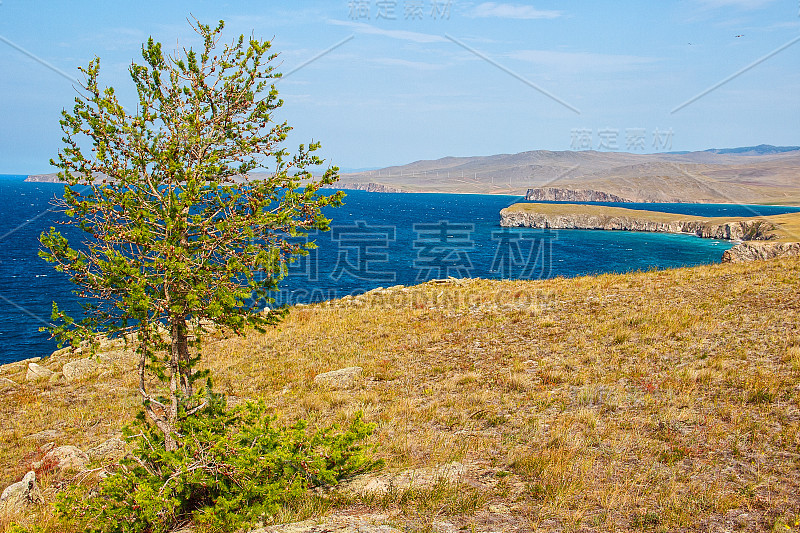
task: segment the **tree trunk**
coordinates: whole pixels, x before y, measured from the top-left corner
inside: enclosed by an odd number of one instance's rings
[[[171,451],[176,450],[178,446],[175,436],[176,432],[174,424],[175,419],[170,417],[170,413],[171,409],[156,401],[147,393],[145,380],[146,364],[149,358],[150,338],[150,332],[149,325],[145,323],[140,330],[140,344],[138,348],[140,357],[138,366],[140,383],[139,384],[140,392],[143,397],[146,416],[150,419],[163,434],[165,438],[165,448]]]
[[[165,433],[165,443],[167,451],[175,451],[179,446],[175,430],[178,420],[179,408],[182,404],[185,408],[185,402],[192,394],[191,371],[189,358],[188,339],[188,329],[184,316],[172,316],[171,323],[170,376],[170,384],[171,400],[164,427],[156,421],[157,426]]]

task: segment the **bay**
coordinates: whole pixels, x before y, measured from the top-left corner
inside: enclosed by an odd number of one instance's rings
[[[499,210],[522,199],[514,196],[450,194],[394,194],[347,191],[345,206],[327,211],[333,221],[330,232],[308,235],[319,247],[289,266],[289,273],[275,297],[275,305],[290,305],[343,297],[383,286],[417,284],[434,278],[473,277],[496,279],[534,279],[697,265],[718,262],[731,243],[682,235],[570,230],[554,231],[499,227]],[[38,257],[38,235],[63,219],[50,203],[64,190],[60,184],[24,183],[21,176],[1,176],[0,187],[0,364],[50,354],[56,345],[40,327],[48,324],[54,299],[65,311],[79,316],[81,307],[68,279]],[[631,208],[655,209],[707,216],[749,216],[796,211],[800,209],[771,206],[747,206],[684,204],[607,204]],[[63,228],[74,238],[82,237],[70,228]]]

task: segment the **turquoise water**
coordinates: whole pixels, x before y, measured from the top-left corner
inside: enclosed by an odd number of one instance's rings
[[[499,210],[521,200],[518,196],[425,194],[389,194],[348,191],[345,206],[331,211],[332,231],[311,236],[319,246],[312,254],[293,264],[276,297],[277,304],[307,303],[363,292],[380,286],[409,285],[446,276],[503,279],[534,279],[608,272],[623,272],[718,262],[730,243],[683,235],[590,231],[553,231],[499,227]],[[60,221],[60,214],[50,210],[52,200],[64,190],[57,184],[23,183],[20,176],[0,179],[0,353],[0,363],[49,354],[56,346],[38,327],[48,324],[53,299],[72,314],[81,312],[70,282],[38,257],[38,234]],[[767,214],[799,210],[773,207],[675,204],[668,206],[688,214],[750,216],[755,211]],[[655,204],[624,204],[624,207],[657,208]]]

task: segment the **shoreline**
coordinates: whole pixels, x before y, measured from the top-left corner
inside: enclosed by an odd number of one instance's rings
[[[733,242],[734,246],[724,252],[721,258],[721,262],[749,262],[779,257],[800,256],[800,212],[768,216],[746,217],[699,217],[680,214],[605,206],[578,204],[527,204],[513,205],[500,211],[500,225],[504,227],[524,227],[547,229],[622,231],[692,235],[702,238],[709,238]]]
[[[323,188],[332,190],[355,191],[389,194],[450,194],[505,196],[526,199],[526,193],[517,193],[484,191],[480,192],[470,191],[416,190],[403,189],[395,186],[376,182],[367,182],[365,183],[345,183],[345,185],[362,185],[366,188],[329,186]],[[796,204],[787,204],[767,202],[701,202],[688,200],[680,202],[590,202],[581,205],[592,205],[612,203],[655,204],[679,204],[716,205],[760,206],[767,207],[796,208],[800,210],[800,201]],[[21,182],[30,183],[42,183],[61,184],[61,180],[49,179],[50,175],[0,174],[2,176],[25,177]],[[565,201],[544,201],[535,203],[572,204],[575,202]],[[366,190],[370,186],[385,187],[392,190]],[[48,179],[28,179],[31,178],[42,178],[47,175]]]

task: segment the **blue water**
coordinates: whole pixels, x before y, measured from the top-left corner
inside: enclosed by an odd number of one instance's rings
[[[346,206],[329,210],[333,231],[310,236],[319,248],[292,265],[276,298],[278,304],[306,303],[358,293],[380,286],[409,285],[446,276],[503,279],[533,279],[607,272],[622,272],[718,262],[729,243],[683,235],[588,231],[553,231],[499,227],[499,210],[521,200],[514,196],[426,194],[388,194],[347,191]],[[60,184],[22,183],[22,177],[0,177],[0,363],[50,354],[56,345],[38,328],[48,324],[53,300],[75,317],[81,310],[69,280],[38,257],[40,233],[62,220],[60,213],[50,210],[52,201],[64,190]],[[795,211],[799,208],[664,204],[686,214],[749,216],[755,211],[766,214]],[[665,209],[661,204],[623,204],[628,208]],[[71,228],[61,227],[67,236],[82,237]]]

